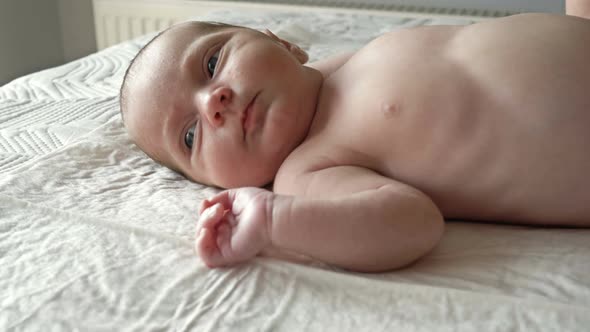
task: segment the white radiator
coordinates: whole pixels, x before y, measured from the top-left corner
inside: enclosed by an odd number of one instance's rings
[[[246,10],[282,10],[343,11],[368,12],[379,15],[393,15],[400,12],[410,12],[414,15],[433,15],[468,16],[476,20],[484,18],[503,16],[536,8],[545,11],[556,11],[560,9],[541,7],[545,2],[554,0],[536,0],[527,8],[517,7],[518,3],[528,2],[532,0],[510,0],[511,5],[505,5],[511,10],[503,10],[498,6],[499,0],[482,0],[478,2],[471,0],[295,0],[258,0],[253,2],[236,0],[231,1],[163,0],[93,0],[97,46],[99,50],[109,46],[150,32],[164,29],[178,22],[202,15],[213,10],[225,9]],[[462,8],[456,8],[451,5],[459,5],[464,3],[473,5],[466,5]]]

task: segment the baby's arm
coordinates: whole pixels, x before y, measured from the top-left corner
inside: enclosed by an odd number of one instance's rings
[[[416,260],[428,252],[438,243],[444,228],[443,218],[438,209],[430,199],[417,190],[364,168],[349,166],[338,166],[309,173],[297,177],[297,183],[289,185],[298,196],[290,196],[278,195],[275,199],[276,206],[273,215],[272,234],[273,246],[304,254],[330,264],[353,270],[371,272],[390,270],[402,267]]]
[[[390,270],[407,265],[425,254],[435,246],[442,235],[444,224],[441,214],[429,198],[416,190],[362,168],[347,166],[341,166],[310,173],[297,178],[296,196],[275,194],[258,188],[237,189],[225,192],[205,203],[205,211],[208,206],[217,212],[206,213],[218,215],[217,221],[201,220],[200,234],[197,240],[197,250],[204,261],[210,266],[230,265],[251,258],[270,247],[297,253],[333,265],[353,270],[371,272]],[[232,210],[221,218],[223,208]],[[301,196],[305,192],[313,194]]]

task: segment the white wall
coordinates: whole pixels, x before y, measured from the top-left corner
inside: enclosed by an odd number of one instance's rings
[[[91,0],[0,0],[0,86],[17,77],[36,71],[61,64],[91,53],[96,51]]]
[[[57,10],[57,0],[1,0],[0,5],[0,86],[12,79],[27,73],[61,63],[63,60],[63,56],[60,27]]]
[[[94,22],[92,0],[58,0],[59,14],[59,18],[61,26],[61,32],[63,49],[64,61],[67,62],[81,57],[87,55],[96,51],[96,40],[94,26]]]

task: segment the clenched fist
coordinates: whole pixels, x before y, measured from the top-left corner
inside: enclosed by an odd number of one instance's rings
[[[195,248],[197,253],[208,267],[230,266],[251,259],[260,253],[264,249],[271,245],[270,230],[274,193],[260,188],[239,188],[222,192],[202,202],[200,209],[200,214],[197,226]]]

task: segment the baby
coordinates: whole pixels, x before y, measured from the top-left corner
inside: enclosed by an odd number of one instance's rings
[[[542,14],[523,14],[465,26],[432,26],[393,31],[374,40],[360,50],[306,65],[307,55],[295,45],[270,33],[221,24],[193,22],[176,25],[160,34],[141,50],[128,69],[121,91],[121,111],[129,135],[148,156],[198,182],[230,189],[201,202],[195,249],[209,267],[230,266],[264,253],[289,259],[307,258],[348,269],[371,272],[401,268],[431,251],[444,232],[444,218],[559,226],[590,226],[590,21],[579,17]],[[260,188],[272,183],[273,191]]]

